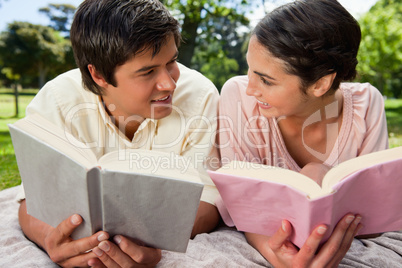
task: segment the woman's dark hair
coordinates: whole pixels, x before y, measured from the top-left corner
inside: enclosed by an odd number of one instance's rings
[[[121,65],[134,56],[151,48],[154,56],[159,53],[162,46],[167,43],[169,37],[173,36],[178,47],[181,40],[179,25],[177,21],[162,4],[157,0],[85,0],[79,7],[76,13],[71,27],[70,36],[75,57],[76,62],[81,71],[84,87],[98,95],[102,95],[102,89],[94,82],[88,69],[88,65],[91,64],[95,67],[96,72],[100,75],[110,84],[116,87],[116,83],[114,75],[116,67]]]
[[[299,76],[302,81],[302,89],[305,94],[307,88],[324,76],[336,72],[336,76],[329,92],[334,92],[339,88],[340,82],[354,79],[356,75],[357,55],[361,38],[360,26],[350,13],[335,0],[302,0],[287,4],[276,9],[267,15],[256,27],[253,33],[261,44],[274,56],[286,62],[286,72],[293,75]]]

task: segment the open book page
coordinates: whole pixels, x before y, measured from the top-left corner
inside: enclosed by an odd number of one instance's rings
[[[383,163],[402,158],[402,146],[394,148],[380,151],[360,156],[341,163],[337,166],[328,171],[324,178],[322,182],[322,188],[327,189],[331,189],[334,185],[340,181],[353,173],[365,168],[378,164]]]
[[[327,194],[317,183],[308,177],[304,175],[294,171],[277,167],[269,166],[261,164],[248,162],[235,161],[231,161],[231,163],[217,170],[217,172],[225,174],[229,174],[234,176],[257,179],[287,185],[296,189],[304,193],[311,198],[315,198]]]
[[[64,131],[38,114],[33,114],[22,119],[14,123],[14,127],[18,128],[51,146],[57,150],[65,154],[72,159],[89,169],[90,168],[97,165],[97,159],[91,150],[83,143],[77,140],[76,138],[66,131]]]

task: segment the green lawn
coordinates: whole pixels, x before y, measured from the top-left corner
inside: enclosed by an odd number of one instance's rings
[[[37,91],[29,91],[19,96],[19,116],[15,118],[15,106],[14,97],[9,90],[4,89],[0,89],[0,190],[14,186],[20,184],[20,178],[12,144],[7,125],[14,122],[20,118],[23,118],[25,115],[25,109],[28,104],[32,99],[34,95]]]
[[[9,90],[4,89],[0,89],[0,190],[5,189],[20,184],[20,178],[12,144],[8,129],[7,124],[12,123],[25,116],[25,108],[32,99],[34,95],[37,91],[33,90],[27,91],[24,90],[24,94],[20,94],[19,99],[19,109],[20,113],[18,117],[14,117],[15,111],[14,97]],[[385,103],[389,135],[390,147],[402,146],[402,99],[388,99]]]
[[[385,105],[387,121],[389,136],[390,147],[395,147],[402,146],[402,99],[389,99],[385,101]]]

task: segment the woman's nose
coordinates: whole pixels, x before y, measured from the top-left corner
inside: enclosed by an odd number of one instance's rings
[[[246,94],[249,96],[260,96],[261,94],[259,90],[250,82],[252,81],[249,81],[249,82],[246,89]]]

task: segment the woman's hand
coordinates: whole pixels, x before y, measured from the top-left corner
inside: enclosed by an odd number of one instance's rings
[[[320,243],[327,230],[326,225],[321,225],[315,228],[300,250],[288,240],[292,233],[292,226],[288,221],[284,220],[280,229],[271,237],[247,233],[246,237],[249,243],[254,247],[275,267],[337,267],[347,252],[350,247],[354,237],[363,225],[359,224],[361,217],[348,214],[338,223],[328,241],[320,247]]]

